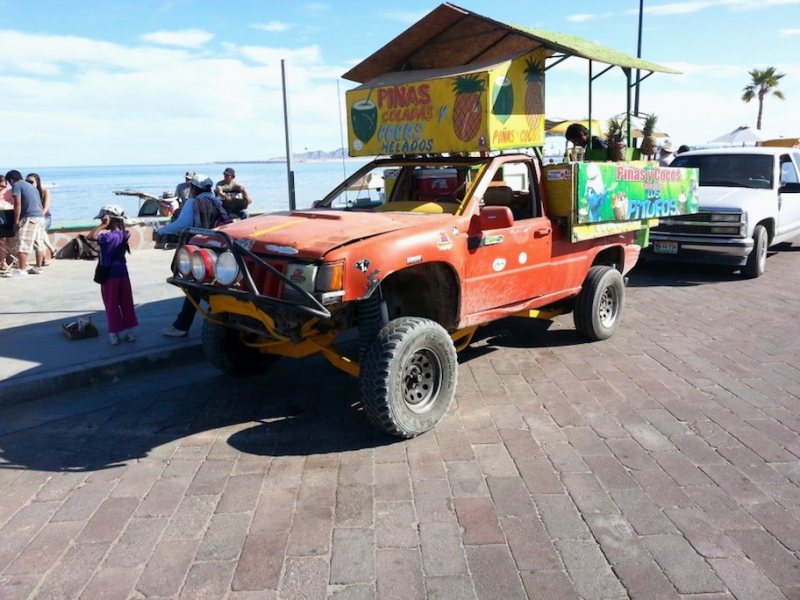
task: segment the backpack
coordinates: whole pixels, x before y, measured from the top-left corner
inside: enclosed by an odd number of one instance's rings
[[[233,222],[223,207],[217,207],[213,201],[208,198],[195,197],[195,200],[198,213],[200,228],[211,229]]]
[[[56,257],[60,259],[75,259],[94,260],[99,257],[99,245],[97,242],[90,240],[83,234],[79,234],[57,252]]]

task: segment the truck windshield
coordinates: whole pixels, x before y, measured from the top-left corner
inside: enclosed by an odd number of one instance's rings
[[[381,161],[357,172],[317,204],[318,208],[353,211],[391,211],[433,213],[456,213],[479,172],[481,164],[479,160],[458,162],[416,160],[412,161]]]
[[[699,155],[679,156],[671,162],[670,167],[693,167],[699,169],[699,186],[738,187],[760,189],[771,189],[773,185],[773,156],[756,154],[703,154]]]

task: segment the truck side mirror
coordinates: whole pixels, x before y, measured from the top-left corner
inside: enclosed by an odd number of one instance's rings
[[[510,208],[506,206],[485,206],[480,209],[479,217],[481,230],[490,230],[511,227],[514,223],[514,219],[513,214]]]
[[[789,182],[781,185],[779,189],[779,193],[800,193],[800,183],[794,182]]]

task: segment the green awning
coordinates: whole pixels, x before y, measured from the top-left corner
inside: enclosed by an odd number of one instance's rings
[[[394,39],[343,75],[345,79],[361,83],[369,81],[387,73],[399,71],[455,68],[479,61],[488,61],[525,53],[541,47],[545,47],[549,56],[576,56],[593,61],[651,72],[678,73],[680,72],[624,53],[576,36],[503,23],[444,2]]]

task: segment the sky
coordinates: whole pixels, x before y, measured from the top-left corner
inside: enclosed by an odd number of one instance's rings
[[[299,1],[249,0],[0,0],[0,57],[1,170],[15,165],[48,166],[135,164],[172,164],[260,160],[285,155],[281,61],[285,62],[292,150],[331,150],[343,147],[344,92],[356,85],[340,76],[436,7],[438,2],[407,0],[402,3],[356,0]],[[766,98],[762,129],[777,135],[800,136],[800,0],[643,0],[642,58],[682,71],[682,75],[654,74],[640,85],[640,111],[658,115],[658,128],[668,133],[674,145],[700,145],[741,125],[756,125],[757,102],[743,103],[740,98],[751,69],[772,66],[785,75],[779,86],[786,99]],[[637,47],[639,0],[506,0],[484,1],[458,0],[455,5],[499,21],[577,35],[635,56]],[[587,61],[572,57],[546,73],[546,117],[553,119],[583,119],[588,112]],[[625,77],[618,68],[596,80],[593,91],[593,116],[602,120],[625,110]]]

